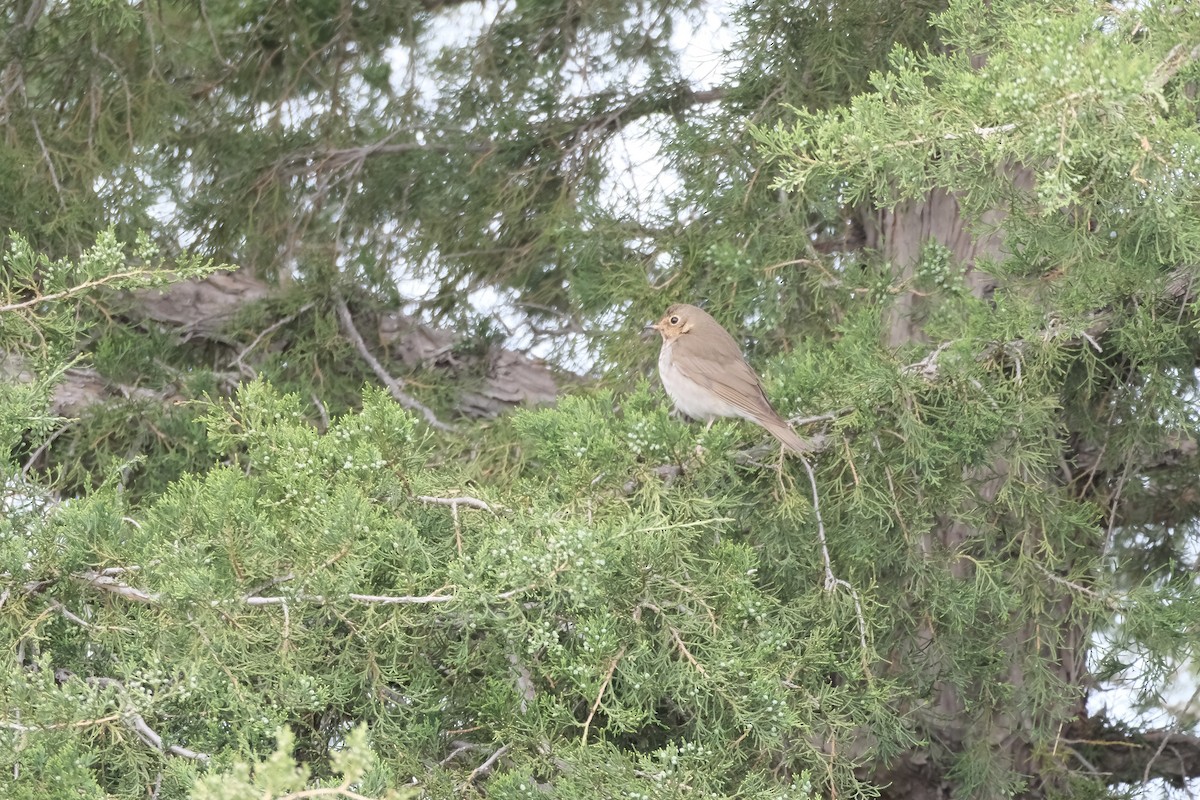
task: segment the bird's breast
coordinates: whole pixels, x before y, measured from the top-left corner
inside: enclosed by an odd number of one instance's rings
[[[676,340],[664,343],[660,353],[658,365],[661,379],[667,393],[672,399],[677,409],[693,419],[708,420],[717,417],[729,417],[746,416],[744,410],[726,401],[708,387],[688,376],[685,368],[681,368],[674,357],[674,348]]]

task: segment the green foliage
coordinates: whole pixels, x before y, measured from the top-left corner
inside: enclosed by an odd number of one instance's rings
[[[693,3],[512,4],[483,26],[441,4],[207,3],[204,7],[58,3],[28,23],[6,11],[1,46],[25,71],[7,112],[13,151],[0,156],[0,217],[14,223],[0,285],[0,386],[5,511],[0,527],[0,794],[6,797],[655,797],[874,797],[913,763],[963,796],[1100,796],[1114,791],[1070,749],[1093,680],[1128,679],[1143,710],[1160,710],[1163,684],[1196,649],[1197,382],[1196,79],[1200,15],[1185,6],[963,0],[955,3],[753,3],[738,11],[740,64],[726,92],[699,95],[680,81],[671,38]],[[558,352],[599,353],[600,386],[577,386],[546,408],[435,433],[383,392],[344,334],[332,297],[404,300],[412,279],[431,289],[417,310],[475,333],[444,358],[479,355],[505,334],[470,298],[477,290],[577,338]],[[706,428],[675,418],[650,374],[655,348],[632,334],[672,299],[700,299],[739,338],[776,406],[826,446],[804,461],[763,457],[761,428],[731,419]],[[115,231],[145,226],[168,253],[184,242],[265,276],[300,279],[213,330],[184,330],[131,314],[128,293],[213,270],[198,258],[162,259],[145,235],[126,248]],[[615,133],[636,122],[659,131],[680,188],[658,208],[620,208],[604,156]],[[126,396],[61,421],[50,410],[67,368],[89,366]],[[364,324],[362,336],[394,375],[437,405],[461,389],[401,366]],[[895,264],[888,222],[929,220]],[[962,260],[965,239],[995,235],[995,243]],[[950,205],[968,235],[928,211]],[[910,333],[898,348],[882,344],[901,322]]]
[[[106,708],[128,702],[168,742],[211,755],[216,766],[288,724],[319,775],[340,770],[326,750],[343,724],[366,722],[385,749],[397,786],[447,726],[470,729],[473,743],[508,742],[511,762],[497,768],[497,792],[512,791],[558,762],[579,763],[560,790],[565,797],[601,779],[616,789],[632,774],[653,787],[708,786],[714,796],[742,784],[747,797],[804,792],[802,779],[777,785],[752,764],[783,748],[797,730],[847,730],[871,722],[884,742],[906,733],[878,709],[884,690],[866,707],[853,700],[859,689],[830,689],[823,665],[837,663],[832,650],[859,639],[834,633],[853,620],[845,605],[805,593],[790,600],[759,580],[763,565],[744,535],[754,519],[769,525],[746,501],[712,494],[729,467],[718,457],[668,492],[632,462],[608,464],[614,476],[583,491],[584,472],[558,473],[563,445],[579,459],[612,457],[626,435],[598,423],[605,398],[583,398],[526,418],[538,466],[489,511],[431,505],[421,497],[452,497],[453,475],[428,468],[429,443],[416,434],[415,421],[380,392],[367,395],[362,412],[344,416],[321,436],[301,418],[299,400],[253,383],[205,416],[212,445],[230,454],[231,464],[179,482],[138,514],[109,489],[75,500],[33,526],[5,567],[37,574],[60,571],[53,597],[66,608],[86,609],[86,619],[47,614],[40,590],[7,607],[15,631],[32,623],[50,659],[39,674],[105,675],[82,683],[96,696],[91,705],[39,699],[50,687],[8,701],[33,703],[21,719],[55,719],[54,736],[71,740],[94,725],[112,731],[122,724]],[[645,390],[624,411],[629,432],[668,422]],[[120,564],[118,583],[137,591],[87,600],[99,588],[81,575]],[[418,777],[438,797],[471,772],[456,762]],[[121,752],[127,770],[147,771],[160,756],[134,739]],[[572,746],[543,755],[533,742],[608,741],[603,771],[591,749]],[[822,757],[810,746],[792,742],[788,765],[814,767]],[[593,425],[576,441],[554,443],[546,431],[584,426]],[[249,774],[243,768],[201,785],[221,792]],[[262,787],[289,792],[302,783],[276,783],[275,769],[263,768]],[[617,488],[629,480],[646,481],[634,497]],[[822,702],[842,707],[834,719],[814,711]],[[17,565],[31,551],[45,554],[46,562]],[[98,690],[119,683],[120,701]],[[724,765],[698,776],[699,764]],[[49,736],[31,724],[29,737]]]
[[[834,181],[848,203],[869,201],[889,207],[939,187],[953,186],[968,209],[977,215],[1002,203],[1021,187],[997,180],[996,170],[1020,163],[1036,170],[1036,186],[1014,210],[1041,218],[1072,208],[1077,237],[1088,215],[1098,215],[1096,226],[1140,229],[1139,218],[1163,224],[1178,218],[1174,226],[1184,233],[1180,208],[1194,201],[1196,160],[1200,145],[1194,125],[1195,99],[1181,90],[1200,70],[1178,43],[1194,40],[1200,22],[1193,13],[1178,13],[1161,3],[1099,17],[1092,2],[1079,2],[1051,10],[1040,4],[1013,0],[994,4],[957,3],[937,18],[947,53],[925,55],[902,49],[894,51],[887,71],[873,74],[873,91],[856,96],[848,106],[829,111],[797,111],[797,124],[756,130],[766,153],[779,157],[778,186],[820,194]],[[1156,255],[1165,260],[1178,259],[1178,253],[1156,247]],[[1044,224],[1021,216],[1027,226],[1044,233]],[[974,69],[971,57],[986,52],[984,66]]]
[[[52,260],[39,252],[23,237],[13,233],[9,238],[0,285],[0,337],[6,357],[3,369],[7,379],[0,388],[0,446],[7,455],[28,435],[36,448],[59,421],[49,413],[51,392],[67,368],[83,360],[77,351],[78,342],[94,328],[97,319],[82,306],[82,300],[101,291],[124,291],[163,286],[182,278],[201,277],[221,268],[208,261],[189,257],[166,261],[144,234],[128,249],[111,229],[99,235],[95,243],[76,259]]]
[[[309,780],[311,772],[305,767],[296,765],[291,755],[295,740],[288,728],[279,730],[275,752],[253,766],[239,762],[227,770],[200,778],[189,796],[193,800],[288,800],[314,796]],[[326,782],[319,787],[320,796],[351,798],[378,797],[382,800],[397,800],[418,796],[418,790],[413,788],[387,791],[379,795],[372,789],[369,795],[363,792],[364,786],[378,781],[371,773],[375,758],[368,741],[367,728],[358,725],[346,735],[345,740],[331,758],[332,773],[341,780],[336,783]]]

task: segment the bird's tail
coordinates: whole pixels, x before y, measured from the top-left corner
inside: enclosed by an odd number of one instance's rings
[[[785,420],[780,417],[776,417],[761,420],[760,424],[779,440],[783,446],[799,456],[812,452],[814,448],[807,443],[791,429]]]

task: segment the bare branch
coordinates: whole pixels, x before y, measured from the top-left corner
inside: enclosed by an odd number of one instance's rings
[[[295,579],[291,573],[259,586],[249,595],[234,600],[210,600],[207,604],[214,607],[231,603],[239,603],[255,607],[303,603],[319,605],[342,601],[371,605],[431,605],[451,602],[458,598],[458,594],[440,594],[399,596],[352,593],[337,597],[315,594],[299,593],[289,596],[260,596],[257,592]],[[112,575],[92,570],[72,574],[71,578],[83,585],[135,602],[146,604],[157,604],[161,602],[161,595],[122,582]],[[530,584],[498,593],[494,596],[496,600],[509,600],[519,595],[537,588],[537,584]],[[24,594],[36,594],[53,584],[53,580],[28,581],[21,587]],[[89,623],[68,611],[56,600],[51,600],[52,607],[77,624],[90,628]],[[546,578],[551,578],[563,571],[566,566],[559,566]],[[13,587],[5,587],[3,597],[5,601]],[[135,571],[136,567],[118,568],[103,571],[120,570]]]
[[[1117,783],[1144,784],[1155,778],[1173,783],[1200,777],[1200,736],[1179,730],[1162,729],[1139,732],[1131,732],[1119,725],[1112,725],[1104,717],[1087,717],[1071,725],[1070,738],[1063,738],[1061,742],[1082,753],[1110,785]]]
[[[66,619],[86,629],[91,629],[92,625],[75,614],[68,609],[60,602],[56,600],[51,600],[49,604],[52,608],[56,610]]]
[[[429,496],[417,496],[416,499],[429,504],[450,506],[455,535],[456,550],[459,556],[463,555],[463,545],[462,528],[458,512],[458,506],[464,505],[469,507],[496,513],[494,509],[484,501],[471,497],[457,497],[445,498]]]
[[[351,594],[345,595],[348,600],[364,604],[394,605],[417,604],[434,604],[454,601],[456,595],[398,596]],[[298,594],[292,597],[272,596],[249,596],[240,601],[252,606],[284,605],[289,602],[296,602],[323,605],[335,599],[320,595]],[[212,605],[220,605],[222,601],[212,601]]]
[[[207,761],[211,758],[208,754],[196,751],[177,745],[169,745],[165,747],[161,736],[149,726],[141,715],[135,712],[128,715],[127,723],[142,740],[156,749],[181,757],[193,760]]]
[[[497,761],[511,749],[511,745],[504,745],[499,748],[481,764],[472,771],[464,782],[460,787],[460,790],[464,790],[478,778],[486,774],[491,771]]]
[[[1113,307],[1104,307],[1081,315],[1070,323],[1058,317],[1049,317],[1042,328],[1021,339],[995,343],[974,356],[978,362],[998,358],[1013,358],[1017,363],[1026,350],[1035,342],[1059,342],[1066,346],[1089,346],[1098,352],[1103,352],[1100,339],[1119,318]],[[1178,268],[1171,274],[1158,297],[1142,299],[1149,302],[1183,306],[1193,295],[1193,277],[1186,268]],[[939,360],[945,350],[955,344],[956,339],[943,343],[921,360],[901,368],[901,373],[920,377],[931,381],[938,378],[940,370]],[[1079,322],[1085,323],[1081,329]]]
[[[706,675],[708,673],[703,666],[693,655],[687,647],[682,638],[680,631],[675,626],[668,626],[668,629],[676,645],[680,652],[693,667],[702,675]]]
[[[116,689],[122,706],[121,714],[102,718],[86,720],[73,723],[61,723],[45,727],[45,729],[66,727],[84,727],[119,719],[138,735],[142,741],[157,750],[184,758],[206,762],[211,759],[208,754],[177,745],[165,745],[162,736],[155,731],[132,705],[129,700],[125,685],[117,679],[105,677],[90,677],[83,680],[88,686]],[[55,672],[56,681],[61,683],[75,676],[70,670],[60,669]],[[14,727],[15,723],[7,723],[4,727]]]
[[[243,362],[244,358],[268,336],[280,328],[290,323],[302,314],[311,309],[315,304],[310,302],[303,305],[293,313],[278,320],[267,327],[248,345],[237,354],[232,363],[244,372],[248,369]]]
[[[854,604],[859,631],[862,665],[869,676],[867,628],[860,599],[856,590],[848,581],[836,577],[832,569],[823,520],[821,513],[819,496],[815,474],[809,461],[801,455],[800,459],[810,481],[814,514],[817,525],[817,533],[823,559],[825,574],[825,591],[832,592],[839,586],[847,589],[850,593]]]
[[[439,420],[431,409],[420,402],[404,391],[402,382],[388,373],[367,347],[358,331],[345,300],[338,294],[335,298],[336,307],[346,335],[367,364],[388,389],[395,400],[406,408],[420,413],[431,427],[443,431],[454,431],[453,427]]]
[[[416,497],[417,500],[430,504],[449,506],[453,508],[459,505],[463,505],[474,508],[495,513],[494,509],[486,502],[473,497],[464,496],[447,498],[421,495]]]
[[[40,732],[73,728],[89,727],[121,720],[121,714],[112,714],[107,716],[93,719],[54,723],[32,726],[22,724],[18,722],[0,720],[0,728],[17,731],[23,733]]]
[[[622,645],[611,661],[588,715],[584,723],[580,743],[586,746],[591,723],[600,706],[604,695],[610,685],[617,666],[626,651],[626,645]]]
[[[106,571],[98,572],[91,570],[82,572],[73,574],[74,579],[94,588],[119,595],[133,601],[148,604],[158,603],[159,595],[142,590],[124,583]]]
[[[833,411],[817,415],[805,417],[794,417],[787,420],[790,426],[799,426],[818,423],[816,422],[832,421],[852,414],[856,409],[853,407],[848,406]]]

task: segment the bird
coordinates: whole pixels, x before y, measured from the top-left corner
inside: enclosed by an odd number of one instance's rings
[[[665,389],[679,411],[692,418],[711,422],[718,417],[740,417],[761,426],[778,439],[785,448],[799,455],[810,449],[773,407],[764,392],[758,376],[746,361],[736,341],[712,316],[697,306],[679,303],[671,305],[660,320],[649,327],[661,334],[662,342],[658,363],[659,373]]]

